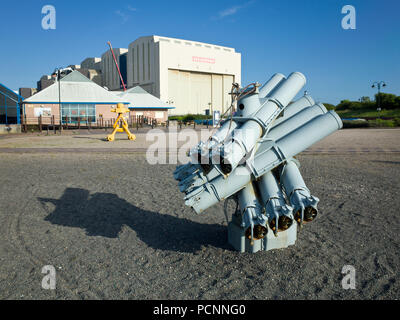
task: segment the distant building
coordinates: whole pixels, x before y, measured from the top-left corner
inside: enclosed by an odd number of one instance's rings
[[[159,122],[165,122],[168,118],[168,110],[173,109],[173,107],[147,92],[142,88],[140,86],[136,86],[127,90],[128,91],[116,93],[120,98],[129,102],[130,103],[129,107],[132,116],[142,116],[151,118],[155,119]]]
[[[64,124],[68,119],[68,123],[76,124],[80,121],[85,124],[87,121],[95,125],[99,118],[111,120],[116,118],[116,114],[110,111],[118,103],[122,103],[133,109],[130,116],[139,115],[134,111],[140,108],[140,112],[145,112],[150,111],[147,116],[155,119],[156,112],[163,112],[163,116],[161,119],[161,113],[157,114],[160,121],[166,121],[169,107],[156,98],[152,99],[141,95],[139,100],[138,95],[143,94],[134,90],[130,92],[115,92],[109,91],[98,85],[86,77],[79,71],[74,71],[61,79],[59,83],[57,82],[23,101],[27,124],[38,124],[38,116],[42,116],[43,124],[50,124],[53,116],[57,124],[60,120],[60,109],[59,98],[61,101],[61,112]],[[152,101],[153,105],[149,105],[147,101]],[[146,96],[150,95],[143,90]],[[142,100],[143,104],[137,102]],[[131,97],[136,94],[135,98]],[[153,99],[157,100],[156,104]]]
[[[117,69],[115,63],[113,56],[110,50],[108,50],[102,55],[101,60],[102,85],[106,87],[110,90],[120,90],[122,87],[122,83]],[[113,48],[113,51],[121,72],[122,77],[126,85],[127,77],[127,73],[126,62],[128,49],[120,48]]]
[[[97,57],[91,57],[87,58],[81,62],[81,68],[86,69],[90,69],[94,70],[101,71],[101,58]]]
[[[78,71],[90,80],[91,80],[102,87],[102,76],[101,71],[93,69],[90,69],[83,68],[75,70]]]
[[[23,98],[18,94],[4,85],[0,83],[0,125],[20,124],[20,108]],[[0,133],[2,133],[4,127],[0,126]]]
[[[81,65],[75,65],[77,64],[73,65],[69,65],[68,67],[72,69],[73,70],[77,70],[81,69]]]
[[[37,91],[40,91],[46,88],[55,83],[55,77],[53,77],[50,75],[45,75],[40,78],[40,79],[37,83]]]
[[[213,111],[219,110],[223,113],[230,107],[231,101],[230,91],[233,83],[241,84],[241,54],[236,52],[234,48],[180,39],[170,38],[153,35],[139,38],[130,44],[128,48],[114,48],[113,51],[124,82],[127,88],[139,86],[149,93],[165,102],[170,106],[175,108],[170,109],[170,114],[209,114]],[[89,57],[82,61],[80,65],[69,65],[72,69],[80,72],[86,77],[101,86],[111,91],[120,91],[123,86],[111,51],[107,50],[101,57]],[[43,76],[37,84],[38,91],[43,90],[54,83],[55,79],[50,76]]]
[[[203,114],[208,110],[219,110],[223,112],[231,105],[230,93],[233,82],[241,83],[241,55],[232,48],[186,40],[154,36],[140,37],[129,45],[127,68],[128,87],[139,85],[147,91],[175,107],[171,113],[176,114],[183,114],[190,113]]]
[[[23,97],[23,99],[25,99],[31,96],[37,92],[37,89],[35,88],[19,88],[19,95]]]

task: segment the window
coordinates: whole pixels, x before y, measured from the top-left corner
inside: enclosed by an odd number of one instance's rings
[[[15,124],[19,123],[19,117],[20,109],[19,104],[20,100],[16,93],[0,85],[0,124]]]
[[[86,121],[91,122],[91,123],[96,122],[96,108],[94,104],[62,104],[62,113],[63,123],[66,123],[68,116],[68,123],[78,123],[78,117],[81,123],[86,123]]]
[[[156,119],[160,119],[164,118],[164,112],[160,111],[156,111],[155,113],[155,117]]]

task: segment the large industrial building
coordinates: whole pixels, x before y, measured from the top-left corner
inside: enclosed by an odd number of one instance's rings
[[[102,54],[101,60],[102,80],[102,85],[108,88],[108,90],[120,90],[122,87],[122,85],[118,71],[115,64],[114,58],[110,50],[109,50]],[[126,65],[127,65],[126,61],[127,57],[128,49],[120,48],[113,48],[113,50],[115,57],[120,69],[122,77],[125,83],[127,79],[127,70]]]
[[[185,114],[190,113],[203,114],[207,111],[218,110],[223,112],[230,106],[231,98],[229,94],[233,82],[241,83],[241,54],[236,52],[234,48],[225,47],[192,41],[156,36],[148,36],[137,39],[129,45],[127,61],[127,76],[128,88],[138,84],[147,91],[176,108],[171,110],[171,114]]]
[[[241,84],[241,55],[233,48],[186,40],[157,36],[153,35],[139,38],[130,44],[128,48],[114,48],[113,51],[125,84],[128,89],[138,86],[165,102],[171,107],[169,114],[181,115],[190,113],[195,114],[206,114],[218,110],[223,113],[230,106],[231,98],[229,94],[234,82]],[[87,58],[78,65],[72,65],[73,69],[79,71],[85,76],[99,85],[111,91],[122,91],[123,86],[111,51],[107,50],[100,58],[96,57]],[[37,83],[39,91],[53,84],[55,80],[52,76],[45,76]]]

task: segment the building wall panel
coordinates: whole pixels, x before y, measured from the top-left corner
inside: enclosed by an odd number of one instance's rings
[[[230,92],[233,80],[240,84],[241,74],[241,54],[230,48],[184,40],[153,36],[139,38],[129,45],[128,58],[128,88],[138,85],[142,86],[145,90],[166,102],[174,100],[176,109],[169,111],[173,114],[192,113],[204,113],[204,109],[208,108],[208,103],[212,103],[213,109],[224,111],[230,106]],[[211,80],[201,81],[201,76],[190,76],[194,73],[213,75]],[[181,70],[177,77],[171,74],[168,70]],[[175,84],[171,84],[170,81],[179,81]],[[189,82],[184,85],[185,78]],[[183,73],[188,72],[190,77]],[[206,82],[209,81],[210,89]]]
[[[231,104],[231,97],[230,93],[232,89],[232,85],[235,81],[235,77],[232,75],[223,75],[223,108],[225,112],[230,106]]]
[[[212,77],[212,90],[211,88],[212,94],[212,109],[215,110],[219,110],[224,113],[224,107],[223,98],[224,94],[223,89],[223,76],[221,75],[213,74]]]
[[[210,108],[211,104],[211,74],[195,73],[190,72],[190,104],[187,106],[185,106],[186,113],[205,114],[205,110]]]

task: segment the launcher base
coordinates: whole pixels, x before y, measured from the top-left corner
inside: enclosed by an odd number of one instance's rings
[[[254,240],[253,246],[250,240],[245,235],[245,228],[240,226],[240,219],[233,215],[232,220],[228,225],[228,241],[231,246],[236,250],[242,253],[245,252],[254,253],[260,251],[269,251],[269,250],[285,248],[291,245],[295,244],[297,237],[297,224],[293,223],[291,227],[285,231],[279,232],[276,238],[274,234],[269,228],[267,235],[262,239],[258,240]]]

